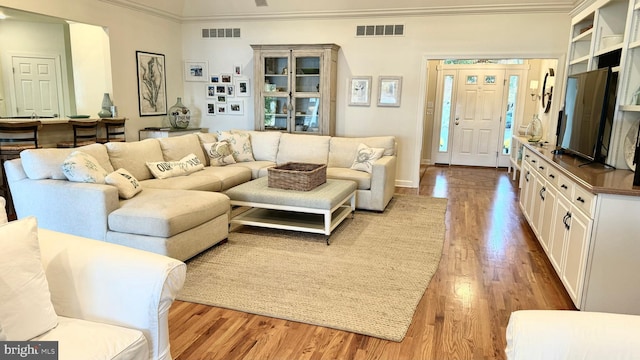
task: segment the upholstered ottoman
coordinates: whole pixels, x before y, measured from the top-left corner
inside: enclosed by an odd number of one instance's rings
[[[108,215],[108,230],[106,236],[107,241],[164,255],[181,260],[185,260],[227,238],[230,209],[230,200],[226,195],[214,192],[186,190],[174,190],[146,188],[132,199],[121,201],[121,206]]]

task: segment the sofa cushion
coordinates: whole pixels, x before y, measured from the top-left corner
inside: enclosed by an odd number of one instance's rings
[[[328,159],[330,136],[325,136],[294,134],[283,133],[280,138],[276,164],[281,165],[288,162],[298,162],[318,164],[327,164]]]
[[[203,144],[204,149],[209,159],[210,166],[224,166],[230,164],[236,163],[236,162],[233,156],[230,144],[225,140],[216,142]]]
[[[114,169],[110,161],[109,155],[104,144],[92,144],[76,148],[52,148],[30,149],[25,150],[20,153],[24,170],[29,178],[38,180],[45,179],[60,179],[65,180],[67,179],[62,170],[61,166],[65,159],[74,151],[81,151],[94,157],[102,168],[111,173]]]
[[[148,179],[140,182],[144,189],[176,189],[189,190],[212,191],[220,191],[222,188],[222,180],[218,178],[214,175],[213,167],[206,167],[202,170],[191,174],[164,179]]]
[[[149,359],[149,345],[142,331],[107,324],[63,317],[58,317],[58,326],[46,333],[33,339],[33,341],[57,341],[60,359]]]
[[[189,177],[211,179],[211,178],[220,180],[221,188],[220,190],[224,190],[251,180],[252,173],[250,169],[246,167],[235,167],[232,165],[229,166],[219,167],[209,167],[207,172],[198,172],[191,175]],[[240,164],[251,164],[249,163],[237,163]]]
[[[25,218],[0,225],[0,285],[0,324],[2,324],[2,331],[7,340],[14,341],[26,341],[47,331],[56,326],[57,322],[57,317],[51,300],[51,296],[41,261],[37,229],[37,222],[35,217],[27,217]]]
[[[158,139],[145,139],[145,140],[133,142],[110,142],[105,144],[113,167],[118,168],[123,168],[130,172],[139,181],[153,178],[152,174],[146,165],[146,162],[157,162],[164,161],[163,155]]]
[[[253,156],[256,161],[267,161],[275,163],[277,159],[278,147],[282,133],[278,131],[249,131],[251,138],[251,143],[253,152]]]
[[[0,225],[4,224],[8,222],[8,219],[5,207],[6,205],[6,200],[2,197],[0,195]]]
[[[395,136],[381,136],[379,137],[360,137],[356,138],[340,137],[332,137],[330,143],[328,167],[337,167],[350,168],[356,155],[358,146],[364,144],[370,147],[379,148],[384,148],[384,152],[383,155],[395,155]]]
[[[195,154],[190,154],[177,161],[146,162],[146,164],[156,179],[164,179],[172,177],[191,174],[192,173],[203,169],[204,165]]]
[[[350,168],[354,170],[364,171],[368,173],[372,173],[373,165],[374,162],[382,157],[385,148],[371,148],[364,144],[359,144],[356,155],[354,160]]]
[[[109,230],[118,232],[167,238],[207,222],[229,211],[230,206],[228,197],[220,193],[216,192],[186,190],[165,190],[147,188],[132,199],[121,201],[121,207],[108,214],[108,222]]]
[[[350,180],[356,182],[358,190],[370,190],[371,186],[371,174],[361,171],[351,169],[335,167],[327,167],[327,179],[335,179]]]
[[[101,184],[105,183],[105,178],[108,174],[104,168],[98,164],[98,161],[92,156],[81,151],[74,151],[64,160],[61,166],[64,174],[69,181],[88,183],[96,183]]]
[[[252,149],[251,140],[249,133],[241,132],[233,132],[223,131],[218,133],[218,137],[220,141],[224,140],[228,141],[231,147],[232,153],[234,158],[236,162],[243,162],[254,161],[253,153]]]
[[[201,133],[196,133],[199,139],[199,141],[202,147],[205,143],[213,143],[218,141],[217,133],[203,133],[199,132]],[[210,165],[209,161],[209,157],[205,156],[205,165],[208,166]],[[203,146],[203,151],[205,151],[205,155],[206,155],[206,152]]]
[[[142,187],[136,178],[125,169],[121,168],[109,174],[105,178],[105,183],[114,186],[118,189],[119,197],[125,199],[130,199],[142,190]]]
[[[245,167],[251,170],[251,179],[255,179],[259,177],[267,175],[268,171],[267,169],[276,165],[276,163],[271,161],[255,161],[249,162],[238,163],[230,165],[230,167]]]
[[[202,164],[206,164],[206,156],[201,145],[197,134],[187,134],[185,135],[158,139],[165,161],[176,161],[181,159],[190,154],[195,154],[200,160]]]

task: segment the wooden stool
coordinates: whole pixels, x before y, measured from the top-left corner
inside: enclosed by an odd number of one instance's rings
[[[69,120],[68,124],[72,126],[73,132],[73,141],[68,141],[58,142],[57,145],[58,148],[73,148],[93,144],[97,142],[97,130],[99,121],[97,120],[82,121],[78,120]]]
[[[122,142],[126,141],[125,134],[125,124],[126,118],[115,119],[113,118],[105,118],[100,120],[100,124],[104,125],[105,131],[105,137],[96,139],[98,143],[117,142]]]
[[[0,172],[2,175],[0,186],[0,193],[6,198],[6,207],[7,213],[10,219],[16,218],[11,195],[4,167],[4,162],[12,159],[19,158],[22,151],[28,149],[33,149],[38,148],[38,131],[42,126],[41,121],[24,121],[22,122],[0,122]]]

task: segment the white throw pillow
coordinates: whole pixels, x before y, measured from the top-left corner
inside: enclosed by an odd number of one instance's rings
[[[372,171],[373,163],[382,157],[384,152],[384,148],[371,148],[366,145],[362,143],[358,145],[356,156],[352,165],[351,169],[362,171],[369,173],[373,172]]]
[[[245,162],[254,161],[253,153],[249,134],[240,132],[232,132],[220,131],[218,137],[220,141],[225,140],[229,142],[232,152],[233,157],[236,162]]]
[[[137,179],[130,173],[124,168],[120,168],[111,173],[105,177],[106,184],[112,185],[117,187],[118,189],[119,196],[124,199],[129,199],[133,197],[141,191],[143,190]]]
[[[0,225],[1,225],[8,222],[8,218],[6,212],[5,205],[6,207],[6,200],[2,197],[0,197]],[[1,331],[1,327],[0,329]]]
[[[46,277],[41,262],[36,218],[31,216],[23,219],[10,222],[0,226],[0,288],[0,322],[4,335],[8,341],[27,341],[51,329],[57,325],[57,316],[54,309]]]
[[[64,160],[61,167],[64,174],[69,181],[77,182],[105,184],[105,177],[108,173],[98,162],[93,156],[80,151],[74,151]]]
[[[209,157],[211,166],[222,166],[230,164],[236,163],[235,159],[234,159],[230,145],[227,141],[218,141],[220,142],[208,143],[203,144],[206,153]]]
[[[156,179],[163,179],[177,176],[186,175],[204,169],[204,165],[195,154],[190,154],[177,161],[149,162],[145,163]]]

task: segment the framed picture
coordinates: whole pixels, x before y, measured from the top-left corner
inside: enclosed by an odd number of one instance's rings
[[[140,116],[149,116],[166,115],[167,111],[166,78],[165,73],[165,58],[163,54],[152,53],[140,51],[136,51],[138,86],[139,110]]]
[[[216,104],[214,103],[207,103],[207,115],[210,116],[215,116]]]
[[[237,79],[236,82],[236,96],[242,97],[246,97],[250,96],[250,89],[249,80],[247,79]]]
[[[227,96],[232,97],[236,96],[235,95],[235,89],[234,85],[227,85]]]
[[[220,77],[220,81],[221,83],[230,84],[232,83],[232,74],[221,74]]]
[[[207,85],[206,88],[206,97],[209,98],[215,98],[216,96],[216,85]]]
[[[400,107],[402,80],[402,76],[382,76],[379,78],[378,101],[377,106],[390,107]]]
[[[234,65],[234,69],[233,74],[236,76],[241,76],[242,74],[242,66],[240,65]]]
[[[215,88],[215,95],[226,95],[227,92],[226,85],[216,85]]]
[[[227,103],[227,99],[225,95],[218,95],[216,99],[216,102],[220,104],[222,104]]]
[[[349,86],[349,92],[350,96],[349,101],[349,105],[354,106],[370,106],[371,87],[372,77],[370,76],[363,76],[361,77],[352,77]]]
[[[208,65],[207,61],[195,61],[187,60],[184,65],[185,69],[184,68],[185,74],[185,81],[208,81]]]
[[[236,100],[232,101],[228,101],[227,108],[228,106],[228,114],[231,115],[243,115],[244,113],[244,105],[243,100]]]
[[[227,105],[225,104],[218,104],[220,103],[216,104],[216,109],[215,111],[216,115],[226,115],[227,111]]]
[[[220,75],[214,74],[215,75],[210,75],[210,83],[215,83],[213,84],[220,83]]]

